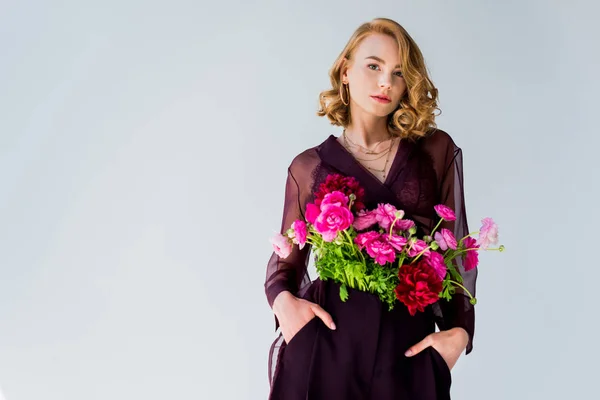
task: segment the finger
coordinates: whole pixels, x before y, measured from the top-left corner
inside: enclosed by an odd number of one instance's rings
[[[431,335],[429,335],[426,337],[421,341],[412,346],[405,352],[405,356],[410,357],[415,355],[419,353],[427,347],[429,347],[432,343],[432,339]]]
[[[316,304],[313,304],[311,307],[316,316],[320,318],[325,324],[327,326],[331,329],[334,330],[336,329],[335,322],[334,324],[333,319],[330,314],[323,309],[323,308]]]

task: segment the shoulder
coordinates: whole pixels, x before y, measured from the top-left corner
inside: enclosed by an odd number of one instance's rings
[[[314,146],[306,149],[302,151],[293,157],[289,165],[289,171],[303,171],[312,170],[319,163],[320,159],[317,150],[318,146]]]
[[[418,140],[427,146],[446,147],[453,147],[457,145],[451,135],[447,132],[441,129],[437,128],[433,128],[433,129],[427,133],[427,134]]]
[[[461,148],[456,143],[451,135],[447,132],[439,128],[435,128],[419,139],[422,148],[430,154],[443,155],[453,154],[457,152],[461,152]]]

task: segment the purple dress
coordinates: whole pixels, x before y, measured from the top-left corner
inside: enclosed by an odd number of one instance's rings
[[[270,386],[269,400],[355,400],[431,400],[450,399],[451,372],[441,354],[431,346],[411,357],[404,356],[404,351],[434,331],[436,323],[441,331],[462,326],[470,336],[465,355],[472,351],[474,330],[474,307],[462,289],[457,288],[451,302],[442,299],[412,317],[404,304],[397,302],[392,312],[376,295],[349,288],[349,300],[342,302],[339,296],[339,284],[330,280],[310,279],[307,269],[311,247],[307,244],[301,251],[296,244],[290,256],[283,260],[273,253],[267,264],[265,291],[270,307],[280,291],[287,290],[297,296],[318,304],[331,314],[337,329],[332,331],[317,316],[311,320],[286,344],[281,332],[270,347],[268,371]],[[465,208],[463,184],[462,152],[447,133],[439,129],[433,129],[425,136],[415,140],[403,139],[383,184],[331,135],[323,143],[302,152],[293,159],[288,169],[281,234],[297,219],[303,219],[306,204],[314,201],[314,192],[330,172],[356,177],[365,190],[364,203],[369,210],[379,203],[389,203],[405,211],[405,217],[416,222],[418,236],[429,234],[439,219],[433,207],[437,204],[445,204],[455,211],[457,220],[442,223],[438,229],[449,228],[458,240],[469,233]],[[463,284],[474,297],[477,268],[465,272],[460,256],[455,263],[464,280]],[[275,331],[280,326],[275,316]]]

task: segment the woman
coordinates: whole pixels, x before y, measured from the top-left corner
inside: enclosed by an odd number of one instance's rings
[[[428,77],[422,54],[410,35],[397,23],[389,19],[378,18],[357,28],[329,72],[333,89],[321,92],[319,116],[326,116],[333,124],[344,128],[339,138],[331,135],[323,142],[298,154],[289,165],[281,233],[289,228],[294,220],[304,218],[305,207],[327,175],[333,172],[355,177],[365,189],[365,206],[371,210],[381,203],[389,203],[405,211],[405,217],[416,221],[419,237],[430,232],[439,220],[433,208],[435,204],[445,204],[455,211],[457,220],[441,224],[460,238],[468,233],[463,190],[461,150],[447,133],[436,128],[434,111],[437,107],[437,91]],[[307,244],[302,250],[295,245],[291,255],[282,260],[274,251],[268,263],[265,290],[268,301],[275,314],[275,329],[281,326],[281,333],[271,346],[269,362],[270,399],[294,400],[299,399],[386,399],[429,400],[450,398],[451,370],[464,350],[471,353],[474,330],[474,310],[463,290],[457,290],[450,302],[442,299],[412,317],[401,302],[391,312],[376,295],[349,288],[349,299],[343,303],[339,297],[339,285],[332,281],[310,280],[307,270],[310,248]],[[457,257],[457,266],[464,279],[463,285],[475,296],[476,268],[465,272]],[[441,331],[435,333],[436,322]]]

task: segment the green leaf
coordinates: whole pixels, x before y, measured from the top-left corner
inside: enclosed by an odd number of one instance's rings
[[[343,283],[340,287],[340,296],[341,300],[345,302],[349,297],[348,291],[346,285],[344,284]]]

